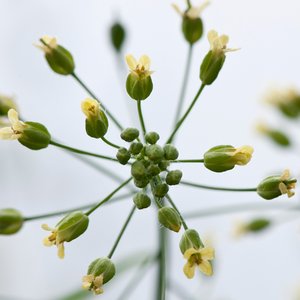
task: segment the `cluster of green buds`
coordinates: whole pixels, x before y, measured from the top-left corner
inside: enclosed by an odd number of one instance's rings
[[[22,227],[23,225],[24,219],[22,215],[18,210],[10,208],[6,208],[8,209],[1,209],[0,212],[0,234],[5,235],[9,235],[17,233]]]

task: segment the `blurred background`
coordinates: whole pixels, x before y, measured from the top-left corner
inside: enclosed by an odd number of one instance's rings
[[[50,70],[41,52],[32,45],[44,34],[52,35],[73,54],[78,75],[89,85],[106,105],[127,126],[137,126],[132,100],[125,93],[126,72],[122,69],[109,41],[109,29],[113,22],[120,21],[126,27],[127,35],[124,53],[131,53],[138,57],[147,53],[152,59],[154,90],[150,98],[143,102],[143,111],[148,130],[159,131],[162,141],[168,137],[172,126],[188,48],[180,29],[181,19],[171,6],[172,1],[147,0],[107,1],[85,0],[44,1],[38,0],[0,0],[1,13],[0,24],[0,93],[15,96],[22,114],[26,119],[43,123],[56,138],[68,145],[91,151],[113,155],[113,151],[108,146],[87,136],[84,127],[84,117],[80,109],[80,102],[88,95],[71,78],[57,75]],[[225,65],[215,83],[205,89],[198,103],[178,134],[177,143],[181,158],[200,158],[206,150],[218,144],[251,145],[256,149],[250,165],[221,174],[210,172],[201,165],[181,165],[185,180],[211,185],[239,187],[254,187],[267,175],[277,173],[288,167],[295,176],[300,175],[299,161],[300,145],[295,144],[290,151],[282,150],[255,133],[254,126],[257,119],[264,119],[281,128],[288,128],[290,134],[297,137],[299,122],[282,122],[277,112],[262,103],[265,93],[271,87],[299,86],[299,16],[300,2],[292,0],[281,1],[273,0],[258,1],[214,0],[202,15],[206,32],[212,28],[230,36],[229,47],[241,47],[240,52],[228,53]],[[296,300],[300,282],[299,254],[300,250],[300,224],[296,214],[286,214],[285,222],[258,235],[247,236],[238,240],[233,238],[232,231],[236,220],[248,220],[256,216],[282,216],[283,212],[269,208],[274,205],[297,204],[299,196],[289,199],[283,197],[267,202],[254,193],[231,193],[207,191],[180,186],[171,189],[171,194],[182,212],[186,214],[215,207],[247,203],[257,204],[269,209],[258,212],[252,211],[188,219],[189,226],[196,229],[216,247],[215,276],[208,278],[198,275],[192,280],[186,279],[182,271],[184,261],[177,245],[181,235],[170,234],[170,264],[167,271],[174,289],[168,292],[167,300],[185,299],[181,292],[189,299],[222,300],[248,300],[253,299]],[[40,229],[41,222],[55,225],[59,217],[27,223],[21,232],[11,237],[0,236],[0,300],[56,300],[80,289],[81,279],[92,260],[107,254],[131,207],[132,200],[128,199],[99,209],[92,217],[89,230],[80,238],[66,245],[66,258],[61,262],[56,256],[56,249],[43,247],[42,240],[48,233]],[[38,152],[31,151],[16,142],[0,142],[0,207],[16,207],[27,216],[83,205],[103,198],[119,185],[114,181],[61,150],[51,147]],[[135,258],[157,251],[157,225],[155,209],[137,211],[114,256],[114,261],[120,261],[130,254]],[[189,103],[199,87],[199,66],[209,47],[206,35],[195,47],[185,106]],[[152,266],[143,277],[136,281],[135,289],[128,299],[155,299],[156,266]],[[105,287],[104,299],[118,299],[136,270],[132,269],[124,274],[116,276],[112,283]],[[126,179],[130,169],[114,163],[98,161],[104,166]],[[108,137],[117,142],[120,134],[111,124]],[[177,4],[184,8],[184,1],[177,0]]]

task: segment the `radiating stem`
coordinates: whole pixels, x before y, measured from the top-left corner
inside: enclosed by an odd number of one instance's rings
[[[168,193],[166,196],[166,197],[171,205],[177,212],[179,215],[183,225],[184,229],[187,230],[188,228],[188,227],[185,221],[177,207],[169,195]]]
[[[104,142],[108,145],[117,149],[121,148],[121,147],[113,143],[108,140],[103,136],[101,139],[104,141],[102,142]]]
[[[145,123],[144,121],[141,105],[141,100],[137,100],[137,106],[138,112],[140,123],[143,133],[143,137],[145,137],[146,131]]]
[[[178,160],[170,161],[172,163],[204,163],[204,159],[186,159],[182,160]]]

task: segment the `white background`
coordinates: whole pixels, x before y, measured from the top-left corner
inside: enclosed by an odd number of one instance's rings
[[[84,117],[80,110],[80,102],[88,95],[70,78],[57,75],[50,71],[40,51],[31,45],[43,35],[47,34],[57,36],[61,44],[71,51],[75,59],[77,72],[126,126],[134,125],[127,113],[129,98],[123,95],[124,73],[118,74],[114,53],[108,42],[108,27],[118,17],[125,23],[128,31],[126,51],[138,56],[146,52],[152,59],[154,90],[150,98],[142,103],[147,129],[159,131],[163,142],[170,132],[183,73],[187,48],[180,31],[180,17],[170,8],[171,1],[148,0],[106,1],[55,0],[51,1],[31,0],[0,0],[1,15],[0,22],[0,92],[16,96],[23,116],[27,119],[44,123],[52,134],[69,145],[101,153],[114,154],[107,146],[86,136],[84,129]],[[206,32],[212,28],[230,35],[229,47],[242,47],[241,51],[228,54],[224,67],[217,81],[205,90],[190,117],[183,126],[177,140],[181,158],[201,157],[206,150],[218,144],[251,145],[255,148],[253,160],[247,167],[239,167],[225,174],[213,174],[199,165],[182,166],[185,179],[213,185],[243,187],[255,186],[265,176],[289,167],[294,174],[299,174],[299,147],[295,147],[289,154],[256,135],[253,128],[257,118],[266,118],[274,124],[297,134],[299,123],[283,122],[279,115],[261,103],[265,91],[272,85],[299,85],[299,2],[294,0],[270,0],[260,1],[216,0],[203,14]],[[211,280],[198,276],[188,281],[181,272],[184,261],[178,248],[180,235],[172,234],[172,267],[167,273],[197,299],[242,300],[280,300],[293,299],[300,279],[299,256],[300,247],[299,221],[283,224],[257,237],[247,237],[238,241],[232,239],[231,232],[235,219],[250,218],[258,214],[249,213],[190,220],[188,225],[197,229],[201,234],[212,238],[217,254],[215,275]],[[46,233],[40,229],[41,220],[27,224],[18,235],[0,238],[0,299],[7,299],[11,296],[18,300],[57,299],[62,295],[80,288],[81,278],[92,260],[107,254],[131,206],[131,199],[99,210],[91,216],[90,228],[84,236],[66,246],[66,257],[64,261],[57,260],[55,249],[43,248],[41,241]],[[0,207],[16,207],[29,215],[82,205],[104,197],[118,184],[54,147],[36,152],[28,150],[16,142],[0,142]],[[267,203],[255,194],[209,192],[181,187],[173,187],[171,192],[179,208],[184,212],[228,204],[256,203],[271,206],[277,203],[296,203],[298,196],[288,201],[285,197]],[[153,209],[137,212],[114,256],[116,261],[135,251],[156,251],[157,223]],[[198,71],[201,61],[208,50],[208,42],[204,37],[195,48],[186,105],[199,87]],[[153,267],[143,280],[136,282],[138,287],[130,299],[154,299],[156,271]],[[103,299],[116,299],[131,276],[125,275],[104,291]],[[113,163],[103,163],[127,178],[130,170]],[[118,131],[111,125],[108,138],[118,142]],[[167,300],[180,299],[172,293],[168,293]],[[48,219],[47,223],[53,226],[58,219]],[[178,4],[184,6],[183,1],[178,0]]]

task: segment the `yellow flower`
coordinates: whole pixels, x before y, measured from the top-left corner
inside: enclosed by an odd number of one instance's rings
[[[86,289],[87,290],[92,290],[95,294],[96,295],[102,294],[104,292],[102,287],[103,285],[103,274],[101,274],[98,276],[96,276],[92,274],[91,274],[83,277],[82,282],[82,288]]]
[[[86,98],[83,102],[82,100],[81,107],[82,111],[85,115],[88,118],[93,117],[97,117],[100,111],[100,104],[97,100],[90,98]]]
[[[188,9],[186,11],[182,11],[176,4],[172,4],[173,8],[183,17],[185,17],[185,16],[191,19],[195,19],[199,18],[200,15],[203,11],[210,3],[210,1],[206,1],[200,5],[196,6],[192,6]]]
[[[296,188],[296,182],[292,182],[288,183],[288,182],[291,178],[290,173],[290,171],[286,169],[282,174],[280,178],[281,180],[281,182],[279,184],[279,189],[282,195],[283,194],[287,194],[287,195],[289,198],[293,196],[294,196],[295,192],[291,190]],[[284,183],[285,182],[287,183]]]
[[[45,35],[40,39],[41,43],[35,44],[34,45],[38,48],[45,52],[46,53],[50,53],[53,49],[57,48],[58,44],[57,43],[57,39],[55,37],[47,36],[49,35]]]
[[[210,48],[212,51],[219,52],[223,52],[223,53],[235,51],[240,49],[237,48],[227,48],[227,45],[229,41],[229,37],[226,35],[221,35],[219,36],[217,32],[214,30],[210,30],[208,33],[207,37],[210,44]]]
[[[142,55],[138,61],[132,56],[134,55],[128,54],[130,55],[126,55],[126,62],[130,70],[131,74],[133,74],[138,77],[143,78],[145,78],[149,76],[154,72],[152,71],[150,71],[150,66],[151,62],[150,58],[146,55]]]
[[[209,247],[205,247],[197,250],[194,248],[187,249],[184,254],[184,258],[187,259],[187,263],[184,266],[183,270],[185,275],[190,279],[194,277],[195,271],[196,266],[198,266],[201,272],[208,276],[212,276],[213,272],[212,266],[210,261],[214,259],[214,249]]]
[[[267,103],[277,106],[282,104],[286,104],[291,103],[295,101],[295,99],[299,98],[299,92],[293,87],[288,87],[290,88],[283,89],[273,88],[268,91],[264,98],[266,100],[263,100]]]
[[[9,127],[5,127],[0,129],[0,139],[7,140],[14,140],[19,139],[22,135],[25,128],[27,127],[26,124],[19,120],[18,112],[13,109],[10,109],[8,112],[8,118],[10,122],[11,126]]]
[[[240,165],[245,165],[251,160],[254,149],[250,146],[246,145],[238,148],[233,152],[228,154],[231,155],[233,158],[234,156],[235,164]]]
[[[47,224],[43,224],[41,228],[47,231],[50,231],[51,233],[48,237],[44,238],[43,243],[45,246],[49,247],[55,245],[56,247],[57,245],[58,251],[57,253],[59,258],[63,259],[64,257],[64,246],[63,241],[60,240],[58,236],[58,229],[49,227]]]

